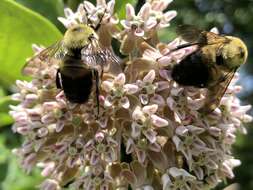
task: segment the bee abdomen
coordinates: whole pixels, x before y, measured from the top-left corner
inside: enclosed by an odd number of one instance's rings
[[[208,86],[210,75],[209,69],[207,64],[203,63],[202,58],[200,53],[194,53],[189,55],[178,64],[173,67],[172,72],[172,77],[178,84],[188,86],[192,86],[200,88],[204,88]]]
[[[57,87],[63,89],[64,93],[66,97],[70,102],[77,103],[84,103],[88,100],[89,96],[91,93],[93,84],[93,80],[92,71],[89,70],[88,69],[84,75],[77,77],[71,77],[64,74],[59,70],[57,75],[56,80]]]

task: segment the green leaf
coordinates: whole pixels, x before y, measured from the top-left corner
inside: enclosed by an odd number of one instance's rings
[[[0,127],[8,126],[12,124],[13,123],[13,119],[9,114],[4,112],[0,112]]]
[[[0,137],[0,153],[1,151],[0,158],[0,164],[3,164],[8,161],[8,155],[10,154],[10,150],[5,146],[6,138],[6,136],[2,135]],[[1,180],[2,177],[0,177]],[[1,169],[1,165],[0,167]],[[1,176],[1,173],[0,175]]]
[[[13,121],[12,117],[8,114],[9,110],[9,105],[16,105],[17,103],[17,102],[11,99],[11,96],[5,96],[0,98],[0,127],[8,126],[9,125],[13,123]]]
[[[41,182],[41,178],[38,170],[35,170],[37,171],[31,173],[31,175],[27,175],[20,167],[14,155],[10,155],[8,164],[7,171],[5,169],[6,175],[5,180],[3,181],[1,185],[3,187],[0,189],[5,190],[32,190],[39,189],[35,187],[38,186]]]
[[[0,100],[0,112],[8,112],[9,110],[9,105],[15,105],[17,102],[13,100],[12,100],[11,96],[4,96],[6,97],[1,97]]]
[[[38,1],[34,0],[14,0],[17,2],[34,11],[40,14],[48,19],[53,23],[62,31],[66,30],[65,29],[63,25],[57,20],[57,17],[65,15],[64,14],[64,4],[62,0],[42,0]]]
[[[53,43],[60,39],[62,36],[58,29],[46,19],[38,14],[10,0],[0,0],[0,16],[1,20],[0,25],[0,65],[1,63],[0,72],[0,82],[5,85],[9,85],[13,83],[16,79],[21,79],[23,78],[20,73],[21,69],[23,66],[27,57],[32,56],[33,53],[31,47],[32,43],[48,46]]]

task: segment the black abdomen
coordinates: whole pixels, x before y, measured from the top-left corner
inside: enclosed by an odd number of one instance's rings
[[[63,74],[60,69],[57,74],[56,81],[57,87],[63,89],[64,93],[66,97],[70,102],[77,103],[83,103],[87,101],[92,90],[93,82],[92,70],[89,70],[87,68],[83,75],[76,77],[77,76],[73,77]],[[75,73],[72,74],[75,75]]]
[[[208,66],[208,64],[204,63],[202,59],[201,52],[198,51],[191,54],[187,56],[178,64],[173,67],[172,72],[172,77],[178,84],[188,86],[192,86],[200,88],[204,88],[207,87],[210,77],[210,72]]]

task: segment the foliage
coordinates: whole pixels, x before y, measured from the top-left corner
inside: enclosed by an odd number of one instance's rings
[[[57,28],[52,24],[48,20],[34,12],[12,1],[8,0],[2,0],[0,3],[0,15],[1,19],[0,26],[1,29],[0,34],[0,61],[1,65],[0,72],[0,80],[2,85],[6,86],[14,83],[17,78],[22,78],[20,71],[27,57],[31,56],[32,51],[31,46],[32,43],[41,44],[47,46],[60,39],[61,35]]]

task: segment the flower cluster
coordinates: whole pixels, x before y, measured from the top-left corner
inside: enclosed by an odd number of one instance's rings
[[[252,117],[246,113],[252,106],[241,106],[236,94],[242,89],[235,84],[238,77],[237,73],[221,100],[220,106],[211,113],[204,115],[199,112],[205,101],[207,89],[181,86],[174,81],[171,76],[172,67],[197,48],[193,46],[174,51],[170,51],[184,42],[178,38],[168,44],[160,43],[157,33],[161,28],[168,27],[170,21],[177,15],[175,10],[164,12],[172,0],[147,0],[138,13],[135,13],[133,5],[126,4],[126,16],[125,20],[119,20],[114,12],[115,1],[97,0],[96,6],[87,1],[83,2],[75,13],[66,7],[65,12],[66,18],[58,18],[67,28],[78,23],[90,24],[95,27],[101,20],[101,27],[97,30],[101,45],[111,48],[112,37],[120,43],[120,53],[127,55],[121,62],[121,72],[111,73],[111,70],[105,71],[101,79],[100,87],[100,112],[97,118],[97,104],[94,89],[87,102],[80,104],[71,103],[66,98],[63,91],[56,88],[55,78],[58,65],[54,59],[49,59],[47,64],[38,58],[34,60],[40,65],[30,82],[24,81],[16,81],[18,92],[12,97],[21,103],[16,106],[11,106],[10,113],[15,120],[13,131],[23,135],[25,140],[21,148],[13,150],[20,157],[23,168],[29,172],[36,166],[42,168],[41,174],[47,179],[39,186],[43,190],[58,190],[68,186],[74,189],[101,190],[125,190],[129,189],[180,190],[190,189],[195,190],[211,189],[226,178],[234,178],[232,169],[241,163],[231,155],[231,147],[235,140],[237,131],[246,132],[243,124],[251,121]],[[43,48],[34,47],[35,53],[39,53]]]

